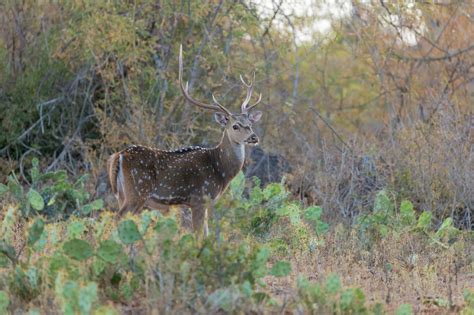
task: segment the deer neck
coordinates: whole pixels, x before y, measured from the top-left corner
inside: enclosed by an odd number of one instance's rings
[[[244,163],[245,157],[245,145],[237,143],[228,137],[227,131],[224,131],[221,141],[216,148],[217,157],[216,162],[216,168],[221,174],[223,178],[228,178],[229,182],[242,168]]]

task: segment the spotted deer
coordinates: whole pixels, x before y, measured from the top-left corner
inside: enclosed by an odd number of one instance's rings
[[[145,207],[159,210],[165,213],[169,211],[169,206],[176,205],[191,208],[192,220],[192,225],[195,232],[200,233],[204,228],[204,235],[208,235],[206,203],[217,199],[226,189],[230,182],[243,167],[245,156],[245,145],[258,145],[259,139],[252,129],[252,124],[258,121],[262,115],[261,111],[251,111],[262,99],[262,94],[253,105],[248,106],[252,96],[254,80],[248,83],[240,76],[242,82],[247,90],[246,97],[241,106],[241,112],[235,114],[219,103],[212,94],[213,104],[206,104],[194,99],[189,95],[187,82],[183,85],[183,72],[182,47],[180,47],[179,56],[179,82],[180,88],[186,100],[199,107],[216,111],[214,115],[215,120],[224,128],[220,143],[212,148],[204,148],[195,146],[169,151],[143,146],[133,145],[122,151],[112,154],[108,161],[108,173],[112,191],[118,200],[120,216],[129,211],[136,212]]]

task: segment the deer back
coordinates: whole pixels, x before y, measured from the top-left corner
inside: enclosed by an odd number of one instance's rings
[[[193,147],[172,151],[166,151],[140,146],[133,146],[120,152],[120,166],[124,179],[130,183],[134,191],[125,193],[135,193],[141,198],[146,199],[151,198],[155,202],[168,205],[177,204],[192,204],[202,202],[204,198],[216,199],[227,186],[229,181],[240,169],[242,165],[228,165],[233,160],[225,158],[225,151],[218,148],[206,149],[208,148]]]

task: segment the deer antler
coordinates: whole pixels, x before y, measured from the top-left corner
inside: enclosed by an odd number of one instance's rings
[[[230,116],[232,115],[232,113],[222,105],[218,103],[214,95],[211,96],[216,104],[217,105],[206,104],[196,100],[191,97],[188,92],[188,82],[184,85],[182,80],[183,72],[182,49],[182,45],[180,45],[179,60],[179,83],[183,94],[188,101],[195,105],[206,109],[210,109],[220,111]]]
[[[248,104],[252,96],[253,90],[253,85],[255,81],[255,70],[253,73],[253,80],[249,82],[251,83],[246,83],[242,76],[243,75],[240,75],[240,79],[242,82],[247,88],[247,94],[245,99],[241,106],[241,110],[243,114],[244,113],[248,112],[259,103],[260,103],[262,98],[262,94],[260,92],[259,98],[256,103],[255,103],[249,107],[247,107]]]

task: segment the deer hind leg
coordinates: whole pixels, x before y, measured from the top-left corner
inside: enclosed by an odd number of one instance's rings
[[[130,212],[135,213],[142,209],[145,203],[146,199],[139,195],[135,189],[133,185],[129,180],[125,180],[124,183],[123,200],[120,206],[119,216],[123,216],[126,212]]]
[[[124,214],[128,212],[135,213],[143,207],[145,202],[143,199],[139,198],[131,198],[129,199],[125,199],[119,210],[119,216],[123,216]]]
[[[191,208],[192,210],[192,221],[194,232],[199,235],[201,234],[201,230],[204,234],[204,237],[207,237],[209,234],[207,208],[201,205],[199,206],[195,206]]]
[[[144,206],[146,199],[139,195],[134,186],[130,178],[123,176],[122,170],[120,170],[118,175],[117,186],[119,205],[120,209],[119,210],[119,216],[123,216],[126,212],[130,212],[134,213],[141,209]]]

